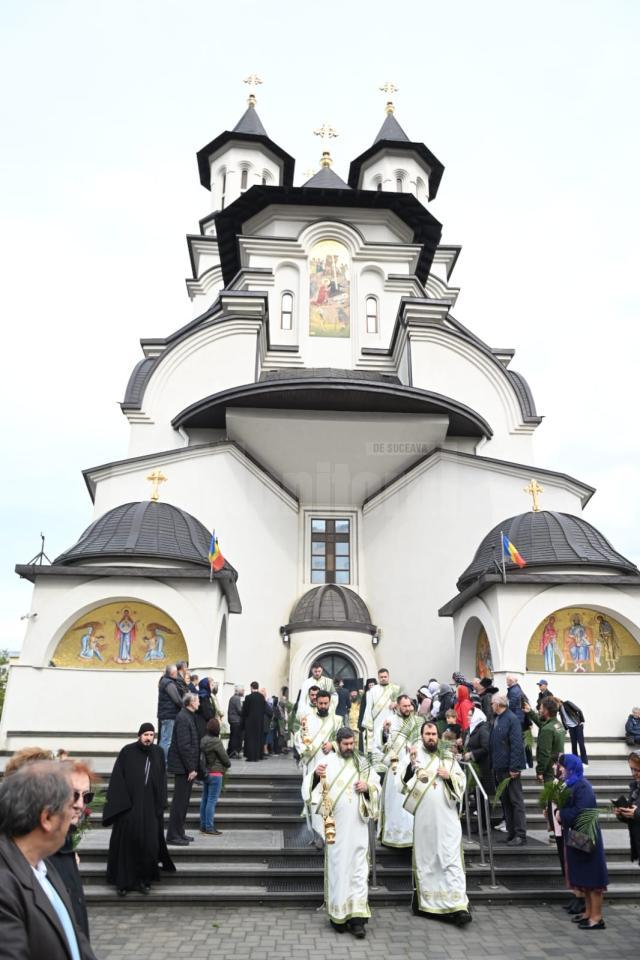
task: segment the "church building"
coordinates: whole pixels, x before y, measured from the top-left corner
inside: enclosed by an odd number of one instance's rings
[[[637,695],[640,666],[640,572],[582,516],[594,489],[580,479],[535,464],[533,436],[541,421],[527,380],[513,367],[514,349],[490,347],[456,317],[455,269],[461,247],[441,244],[442,226],[428,210],[441,185],[445,166],[424,142],[410,139],[389,101],[380,129],[342,178],[332,165],[329,146],[334,131],[324,125],[321,168],[300,186],[294,186],[294,158],[266,132],[253,95],[238,122],[196,153],[200,183],[211,196],[211,210],[187,238],[192,274],[186,282],[190,308],[165,338],[150,329],[120,402],[131,432],[126,456],[83,471],[95,518],[85,532],[69,530],[69,547],[50,564],[17,565],[17,574],[33,583],[31,614],[19,660],[11,666],[0,739],[10,750],[30,741],[82,749],[90,734],[109,750],[155,714],[158,676],[167,664],[184,658],[196,673],[218,678],[225,701],[233,686],[257,680],[271,695],[288,685],[293,698],[315,659],[332,675],[355,685],[384,666],[410,694],[432,677],[493,675],[502,691],[506,672],[518,673],[531,697],[544,676],[554,694],[578,702],[589,719],[597,717],[599,735],[618,736]],[[214,529],[225,564],[212,571],[208,556]]]

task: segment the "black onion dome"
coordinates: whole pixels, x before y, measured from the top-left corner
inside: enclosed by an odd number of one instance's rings
[[[481,542],[471,563],[458,580],[458,589],[463,590],[484,573],[494,573],[498,571],[501,560],[500,534],[506,535],[526,562],[523,573],[532,568],[566,566],[606,567],[618,573],[637,575],[638,570],[636,566],[616,551],[605,537],[592,525],[580,517],[568,514],[549,511],[530,511],[504,520],[490,531]],[[505,567],[510,573],[519,572],[520,568],[505,556]]]
[[[187,512],[167,503],[151,501],[126,503],[110,510],[91,524],[72,547],[60,555],[54,562],[65,565],[103,560],[119,559],[125,561],[132,558],[176,561],[209,566],[208,554],[211,534],[201,522]],[[230,565],[225,563],[225,567],[235,573]]]
[[[290,622],[284,629],[288,632],[321,629],[338,629],[375,634],[376,628],[371,622],[371,617],[366,604],[355,592],[337,584],[325,584],[311,589],[300,598],[291,611]]]

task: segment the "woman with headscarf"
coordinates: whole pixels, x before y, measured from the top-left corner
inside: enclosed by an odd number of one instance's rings
[[[457,688],[457,699],[454,707],[460,728],[463,734],[469,729],[469,716],[473,706],[473,702],[471,701],[468,687],[464,684],[460,684]]]
[[[198,709],[194,715],[194,719],[200,740],[202,739],[206,732],[208,721],[216,716],[212,700],[212,692],[209,678],[205,677],[200,681],[197,689],[197,693],[199,698],[199,705]]]
[[[491,726],[481,708],[472,703],[469,712],[469,727],[464,739],[463,754],[463,761],[474,763],[482,786],[491,803],[495,790],[495,779],[491,765],[490,752],[490,740]],[[492,825],[496,825],[501,822],[502,816],[496,812],[491,818]]]
[[[585,913],[571,918],[581,930],[605,929],[606,925],[602,917],[602,901],[608,882],[608,875],[601,832],[596,824],[596,840],[593,849],[589,852],[572,846],[571,830],[583,833],[575,825],[583,811],[596,809],[596,799],[592,786],[584,776],[582,760],[574,754],[563,754],[557,759],[560,777],[571,792],[568,803],[556,812],[556,817],[563,829],[564,845],[566,861],[566,878],[568,885],[583,895],[585,900]]]

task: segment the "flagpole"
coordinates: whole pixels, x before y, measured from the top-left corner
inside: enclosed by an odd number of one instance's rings
[[[504,535],[501,529],[500,534],[501,560],[503,584],[506,584],[506,573],[505,562],[504,539]]]
[[[215,528],[212,533],[212,541],[213,551],[210,547],[210,555],[209,559],[210,567],[210,584],[213,580],[213,563],[211,554],[215,551]]]

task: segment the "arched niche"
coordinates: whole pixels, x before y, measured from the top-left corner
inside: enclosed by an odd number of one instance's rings
[[[493,664],[491,654],[491,649],[486,630],[481,620],[475,616],[471,616],[467,621],[462,632],[460,650],[460,670],[466,677],[475,676],[493,676]],[[478,657],[481,646],[481,638],[483,638],[482,647],[486,666],[486,657],[488,653],[490,665],[490,673],[480,673],[478,666]]]
[[[189,659],[185,639],[179,627],[171,617],[158,607],[134,598],[126,598],[97,606],[79,616],[65,632],[56,646],[51,661],[54,667],[96,670],[115,669],[119,670],[140,669],[157,670],[167,664]]]
[[[605,610],[584,606],[571,606],[552,611],[538,624],[529,641],[526,658],[526,670],[538,673],[621,673],[640,672],[640,646],[627,628],[614,616]]]
[[[217,659],[217,666],[221,669],[226,669],[227,663],[227,616],[224,615],[221,623],[219,637]]]
[[[316,338],[349,338],[351,331],[351,261],[347,247],[340,241],[333,239],[323,239],[314,243],[309,252],[309,336]]]

